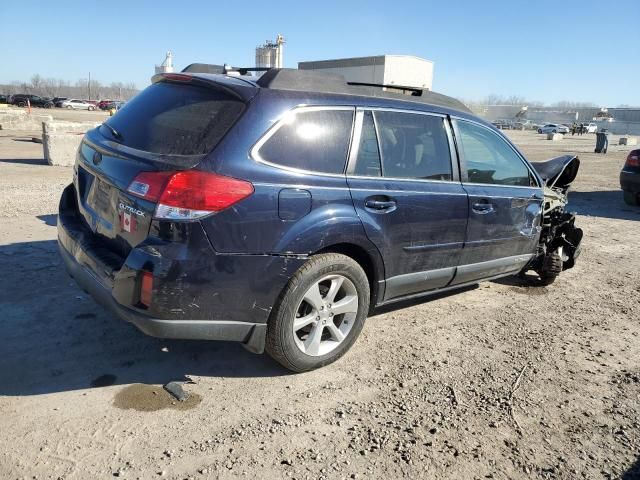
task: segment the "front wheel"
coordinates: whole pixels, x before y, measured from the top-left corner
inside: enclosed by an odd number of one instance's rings
[[[73,106],[69,105],[65,107],[68,109],[72,109],[72,107]]]
[[[287,369],[297,372],[308,371],[332,363],[341,357],[352,345],[360,334],[369,310],[370,290],[367,276],[358,263],[348,256],[335,253],[327,253],[312,257],[294,274],[281,295],[270,317],[267,330],[266,349],[271,356]]]

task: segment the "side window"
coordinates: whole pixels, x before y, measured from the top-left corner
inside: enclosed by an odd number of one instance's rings
[[[441,180],[452,180],[451,156],[443,118],[438,116],[384,111],[375,111],[374,116],[379,137],[382,165],[382,173],[383,177]]]
[[[365,111],[363,119],[362,131],[359,145],[358,152],[354,174],[360,176],[380,177],[382,174],[379,150],[372,111]]]
[[[535,186],[536,182],[522,160],[508,144],[508,143],[490,130],[469,122],[458,121],[459,142],[462,149],[467,170],[468,183],[476,183],[519,186]]]
[[[317,110],[293,112],[278,129],[259,149],[258,154],[262,160],[278,165],[317,172],[337,174],[343,173],[348,151],[352,128],[353,116],[353,109],[347,110]]]

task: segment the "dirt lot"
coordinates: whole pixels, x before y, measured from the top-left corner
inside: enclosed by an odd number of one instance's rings
[[[354,348],[339,362],[315,372],[292,376],[265,356],[252,355],[236,344],[157,340],[106,313],[76,287],[63,270],[56,248],[55,214],[58,195],[71,178],[71,168],[45,166],[40,145],[20,141],[31,134],[0,132],[0,301],[4,338],[0,345],[0,478],[128,478],[401,478],[503,479],[534,478],[640,478],[640,256],[638,252],[640,210],[623,204],[617,177],[626,155],[626,147],[612,147],[606,156],[593,155],[593,135],[550,142],[529,131],[511,134],[532,160],[578,151],[583,163],[571,200],[585,234],[583,254],[575,268],[563,274],[553,288],[531,287],[514,278],[489,283],[451,295],[386,308],[370,318]],[[160,385],[187,378],[194,382],[184,387],[194,395],[186,403],[174,403]]]

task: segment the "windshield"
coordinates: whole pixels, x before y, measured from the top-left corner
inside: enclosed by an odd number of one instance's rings
[[[124,105],[115,115],[105,122],[110,128],[102,126],[99,131],[107,138],[134,149],[157,154],[170,155],[200,155],[210,153],[227,131],[243,112],[245,103],[228,94],[211,88],[199,86],[161,82],[151,85]],[[114,129],[118,135],[113,134]]]

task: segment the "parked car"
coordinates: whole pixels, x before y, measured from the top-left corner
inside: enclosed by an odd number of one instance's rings
[[[51,99],[30,94],[16,94],[11,97],[11,103],[19,107],[25,107],[29,104],[33,107],[52,108],[54,105]]]
[[[567,190],[578,172],[579,159],[569,155],[533,166],[502,132],[472,114],[460,101],[428,91],[408,96],[385,91],[380,87],[348,85],[335,76],[289,69],[273,69],[259,78],[190,73],[156,75],[151,85],[127,103],[127,107],[85,136],[78,151],[73,183],[66,187],[59,202],[58,237],[62,260],[76,282],[102,304],[149,335],[172,338],[240,341],[252,352],[267,352],[286,368],[301,372],[334,362],[354,344],[372,307],[453,289],[525,271],[534,271],[544,285],[553,282],[562,270],[571,268],[579,253],[582,231],[574,226],[574,215],[565,210]]]
[[[491,123],[497,128],[503,130],[508,130],[513,129],[514,121],[510,120],[499,119],[492,122]]]
[[[55,107],[59,107],[58,108],[62,107],[62,103],[66,100],[68,100],[68,97],[54,97],[52,100],[53,104],[54,102]]]
[[[540,127],[537,124],[530,120],[522,120],[514,122],[512,128],[518,130],[536,130]]]
[[[108,103],[105,108],[105,110],[111,111],[115,111],[114,112],[119,110],[125,105],[125,101],[115,101]]]
[[[620,182],[623,193],[624,200],[627,204],[635,206],[640,205],[640,149],[630,151],[620,174]]]
[[[96,106],[100,109],[103,110],[108,110],[107,106],[115,101],[113,100],[108,100],[102,100],[98,102]]]
[[[549,123],[541,127],[537,130],[539,134],[556,133],[560,133],[565,134],[570,132],[570,129],[566,125]]]
[[[69,109],[79,109],[92,111],[96,109],[95,105],[84,100],[74,99],[70,99],[63,101],[61,107]]]
[[[587,123],[583,125],[586,127],[586,133],[597,133],[598,129],[597,125],[594,123]]]

